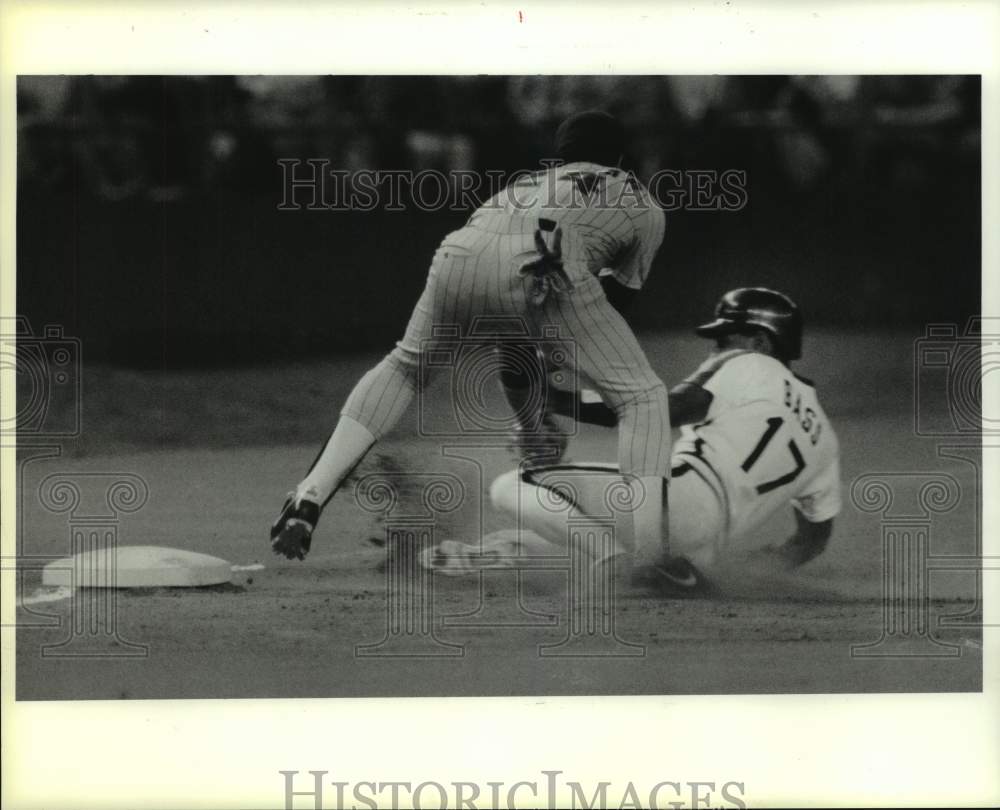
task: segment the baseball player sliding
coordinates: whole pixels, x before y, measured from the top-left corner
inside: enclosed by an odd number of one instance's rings
[[[644,187],[618,167],[624,150],[624,133],[619,121],[595,110],[574,115],[562,123],[556,133],[556,155],[561,165],[523,176],[474,212],[464,227],[446,236],[434,256],[424,291],[396,348],[360,379],[346,401],[335,429],[309,472],[286,501],[270,533],[276,554],[304,559],[322,509],[377,440],[391,429],[425,383],[422,356],[434,351],[437,326],[457,327],[465,335],[472,321],[486,315],[519,318],[527,334],[544,340],[544,356],[571,358],[577,372],[595,388],[616,418],[619,438],[618,465],[634,494],[633,536],[626,543],[682,577],[689,576],[689,562],[666,554],[665,496],[670,454],[670,422],[666,387],[651,368],[635,336],[612,302],[622,301],[643,285],[664,233],[664,216]],[[512,402],[518,401],[517,373],[505,374]],[[624,552],[624,545],[609,550],[609,558]]]
[[[726,293],[717,304],[714,320],[696,328],[697,334],[716,340],[716,349],[693,374],[669,392],[670,413],[681,434],[672,451],[669,522],[671,548],[703,569],[783,507],[792,504],[797,530],[785,543],[766,548],[780,563],[794,568],[824,551],[841,504],[838,440],[810,382],[791,371],[791,363],[801,355],[802,319],[798,307],[783,294],[763,288],[741,288]],[[499,476],[489,491],[494,506],[516,518],[519,528],[531,529],[538,536],[502,534],[480,546],[447,541],[423,553],[424,565],[459,575],[479,568],[516,565],[519,555],[565,553],[570,519],[578,533],[587,516],[607,516],[608,492],[622,481],[614,465],[566,464],[520,469]],[[664,576],[655,565],[643,570],[644,583],[667,595],[699,595],[712,589],[706,576]]]

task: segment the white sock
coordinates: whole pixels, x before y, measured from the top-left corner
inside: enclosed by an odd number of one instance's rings
[[[375,442],[376,438],[365,426],[348,416],[342,415],[334,431],[312,469],[298,486],[296,492],[296,501],[305,499],[323,506]]]

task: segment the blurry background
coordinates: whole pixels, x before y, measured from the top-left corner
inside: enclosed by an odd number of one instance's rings
[[[447,231],[462,224],[469,211],[341,212],[279,211],[284,188],[278,158],[325,158],[337,169],[535,169],[549,152],[553,129],[565,115],[583,108],[600,107],[622,116],[631,136],[627,166],[644,179],[658,169],[741,169],[747,172],[748,205],[738,213],[680,211],[669,214],[665,242],[634,317],[638,331],[685,328],[708,312],[721,291],[735,285],[768,284],[798,298],[811,325],[896,328],[934,321],[960,321],[979,310],[980,266],[979,78],[947,76],[701,77],[44,77],[18,78],[18,311],[36,327],[55,322],[83,340],[85,358],[143,369],[338,355],[364,348],[387,348],[400,335],[422,285],[434,247]]]

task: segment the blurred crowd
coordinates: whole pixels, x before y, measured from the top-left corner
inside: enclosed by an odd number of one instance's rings
[[[368,169],[512,170],[537,167],[550,150],[552,133],[563,116],[584,108],[601,108],[621,116],[631,136],[627,165],[643,178],[662,168],[749,168],[790,190],[808,192],[835,177],[844,182],[875,175],[898,189],[922,185],[959,163],[978,168],[980,83],[978,77],[944,76],[678,76],[656,77],[588,76],[302,77],[298,76],[118,77],[20,76],[18,86],[18,182],[44,188],[71,189],[108,200],[143,199],[167,200],[207,194],[215,190],[278,191],[278,158],[323,158],[346,172]]]

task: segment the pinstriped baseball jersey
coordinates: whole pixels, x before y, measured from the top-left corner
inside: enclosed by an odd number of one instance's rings
[[[674,464],[687,462],[715,488],[726,508],[728,523],[727,534],[733,536],[746,534],[789,501],[808,521],[819,522],[835,517],[841,506],[838,438],[819,402],[813,385],[794,374],[778,360],[763,354],[737,349],[713,354],[688,380],[714,394],[704,422],[681,427],[681,435],[674,447]]]
[[[442,335],[469,335],[486,316],[503,316],[519,323],[555,363],[575,370],[598,390],[603,400],[618,413],[619,463],[623,472],[639,476],[666,476],[669,470],[670,430],[666,388],[650,365],[629,325],[607,300],[597,274],[608,266],[631,286],[641,286],[662,235],[662,211],[636,202],[635,192],[617,193],[628,185],[624,172],[580,162],[545,175],[532,175],[477,210],[464,227],[445,236],[434,256],[424,291],[415,307],[402,339],[389,357],[358,384],[342,411],[378,437],[393,427],[430,370],[428,360]],[[538,257],[534,237],[536,229],[551,232],[561,225],[563,266],[570,285],[547,294],[539,303],[530,298],[533,280],[518,272],[525,261]],[[475,381],[456,380],[454,384],[464,386]],[[582,185],[588,186],[592,194],[584,195]]]
[[[459,342],[474,352],[488,334],[498,339],[490,353],[501,360],[493,367],[501,373],[506,364],[499,342],[500,335],[522,335],[529,339],[531,364],[542,353],[549,363],[577,371],[591,382],[618,417],[618,459],[620,471],[631,477],[664,479],[669,473],[670,429],[668,395],[627,323],[606,297],[597,275],[607,269],[626,287],[641,288],[663,235],[663,213],[650,202],[648,193],[619,170],[586,162],[523,178],[475,212],[465,227],[445,236],[434,256],[424,289],[397,346],[356,383],[342,409],[342,418],[305,479],[296,487],[296,497],[324,505],[375,442],[392,429],[439,365],[452,369],[452,405],[461,424],[465,404],[482,398],[482,363],[469,366],[441,359],[457,355],[435,350]],[[538,259],[535,230],[552,233],[561,225],[563,269],[524,267],[526,261]],[[661,517],[658,499],[650,498],[633,516],[634,533],[658,548]]]
[[[545,231],[561,226],[563,259],[568,273],[611,274],[622,285],[638,291],[648,278],[653,259],[663,240],[665,225],[664,213],[653,201],[647,189],[632,176],[621,169],[583,162],[576,162],[522,176],[475,211],[466,225],[470,230],[524,236],[524,250],[533,251],[533,234],[541,222]]]

